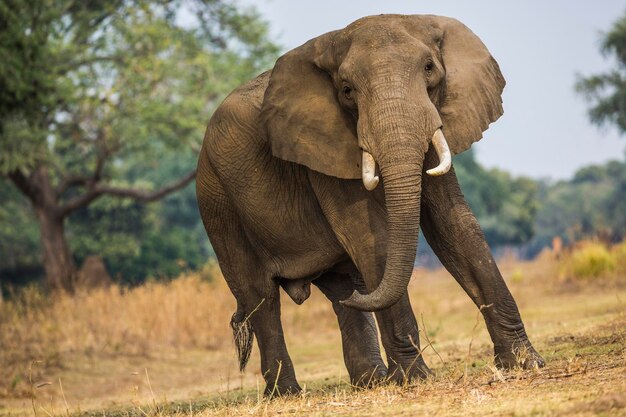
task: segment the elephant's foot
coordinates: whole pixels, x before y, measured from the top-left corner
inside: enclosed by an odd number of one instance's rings
[[[387,368],[383,363],[382,365],[376,366],[372,368],[366,368],[359,370],[354,370],[350,373],[351,375],[351,384],[356,387],[365,388],[369,388],[381,383],[385,381],[387,377]]]
[[[403,366],[402,364],[394,363],[389,367],[388,379],[400,385],[403,385],[419,379],[425,379],[433,374],[420,355],[411,362],[407,363]]]
[[[278,383],[268,383],[264,391],[264,396],[268,398],[274,398],[278,397],[298,395],[302,390],[302,389],[297,382],[289,383],[280,382]]]
[[[512,369],[517,367],[524,369],[537,369],[545,366],[545,361],[533,347],[529,342],[521,343],[513,344],[513,346],[504,347],[494,346],[495,363],[498,368],[505,369]]]

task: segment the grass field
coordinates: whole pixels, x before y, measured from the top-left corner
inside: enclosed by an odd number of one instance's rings
[[[342,416],[423,415],[626,415],[626,275],[617,270],[588,279],[566,279],[562,265],[546,255],[533,262],[501,261],[500,266],[519,305],[530,338],[548,364],[541,370],[499,372],[492,364],[491,344],[483,322],[470,300],[444,270],[428,271],[416,270],[409,291],[422,332],[425,359],[435,372],[434,378],[405,386],[387,385],[368,390],[352,389],[343,364],[339,331],[330,305],[317,290],[301,307],[284,298],[283,319],[287,342],[303,392],[301,396],[268,401],[261,397],[263,386],[256,347],[245,374],[239,374],[228,324],[235,302],[220,278],[208,283],[195,273],[166,284],[151,284],[129,290],[115,287],[78,296],[46,299],[35,289],[26,290],[0,305],[0,415],[172,415],[229,416],[270,415]],[[220,274],[214,266],[201,274],[213,276]]]

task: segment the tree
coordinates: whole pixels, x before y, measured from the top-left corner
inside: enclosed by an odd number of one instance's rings
[[[476,161],[474,153],[470,150],[455,157],[455,168],[466,199],[480,223],[489,244],[493,246],[518,245],[528,242],[534,234],[534,225],[537,208],[536,199],[537,183],[531,179],[523,177],[514,178],[506,172],[496,169],[486,169]]]
[[[593,209],[586,218],[580,219],[579,228],[582,235],[589,236],[591,231],[595,234],[606,234],[610,239],[617,240],[622,239],[626,234],[626,164],[619,161],[611,161],[605,165],[586,167],[577,172],[572,184],[562,184],[562,188],[570,189],[572,193],[584,193],[587,205],[592,201]],[[601,51],[606,57],[615,59],[615,67],[608,72],[587,77],[580,77],[576,84],[576,90],[583,95],[590,103],[589,115],[591,122],[599,126],[614,125],[620,134],[626,133],[626,11],[623,16],[616,21],[608,32],[604,34],[601,40]],[[587,195],[601,195],[594,199],[588,199]]]
[[[622,161],[610,161],[602,165],[594,165],[580,168],[571,180],[558,182],[554,184],[541,183],[537,197],[538,209],[535,226],[536,233],[529,245],[530,254],[538,253],[542,248],[549,245],[553,237],[560,236],[567,245],[585,238],[600,238],[615,242],[623,240],[626,235],[626,152]]]
[[[174,153],[185,159],[198,147],[210,111],[228,91],[266,66],[276,55],[277,47],[268,40],[266,25],[253,10],[240,10],[222,0],[169,1],[165,0],[84,0],[8,0],[0,5],[0,175],[9,179],[30,202],[38,222],[45,273],[51,289],[73,290],[76,268],[65,230],[66,221],[70,215],[84,209],[104,196],[126,198],[141,202],[155,201],[188,185],[195,178],[195,168],[190,167],[176,179],[151,182],[132,174],[158,170],[160,161]]]
[[[589,116],[592,122],[600,126],[608,124],[612,124],[616,126],[621,134],[626,133],[626,12],[620,19],[616,21],[610,31],[604,35],[601,44],[601,52],[608,57],[613,57],[617,60],[615,68],[607,73],[595,75],[579,79],[576,84],[577,91],[584,95],[592,106],[589,110]]]
[[[16,278],[6,271],[19,271],[23,281],[27,281],[34,275],[40,275],[40,262],[38,254],[40,249],[38,228],[36,222],[33,221],[34,213],[27,199],[6,179],[0,177],[0,255],[0,279]]]

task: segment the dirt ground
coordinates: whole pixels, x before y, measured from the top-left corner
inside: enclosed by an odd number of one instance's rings
[[[554,261],[543,259],[532,262],[501,261],[500,266],[520,309],[531,341],[546,360],[547,366],[539,370],[501,372],[493,366],[490,341],[482,319],[474,306],[446,271],[416,270],[409,289],[415,312],[421,327],[425,359],[435,373],[435,377],[404,386],[386,385],[367,390],[351,388],[343,363],[339,331],[330,305],[317,291],[301,307],[284,298],[283,319],[288,347],[300,382],[306,391],[300,396],[269,401],[262,398],[263,382],[259,372],[259,359],[256,347],[245,374],[238,373],[234,349],[230,341],[193,347],[160,345],[155,338],[155,348],[138,350],[101,348],[79,349],[82,340],[67,341],[67,349],[40,349],[29,355],[27,342],[5,345],[0,353],[0,365],[16,371],[0,383],[0,415],[180,415],[222,416],[277,415],[334,416],[495,415],[626,415],[626,278],[618,277],[581,281],[558,279]],[[199,335],[209,326],[220,337],[229,337],[227,314],[215,314],[209,302],[191,308],[208,311],[192,323]],[[211,290],[218,299],[233,298],[222,284]],[[41,334],[27,328],[24,333]],[[81,315],[80,307],[72,314]],[[134,343],[132,337],[123,343]],[[218,318],[220,323],[207,323]]]

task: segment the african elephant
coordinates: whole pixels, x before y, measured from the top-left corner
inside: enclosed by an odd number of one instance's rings
[[[233,91],[216,110],[208,125],[198,165],[197,196],[202,219],[229,288],[238,302],[232,322],[241,369],[245,367],[255,334],[260,351],[262,372],[267,383],[266,394],[283,394],[301,391],[284,340],[280,317],[279,285],[299,304],[309,296],[312,282],[331,300],[340,325],[345,363],[353,383],[366,385],[369,381],[386,378],[403,381],[431,373],[419,353],[418,328],[406,290],[413,269],[420,226],[437,256],[482,311],[493,343],[497,365],[507,367],[518,364],[520,350],[525,351],[523,367],[543,366],[543,360],[529,342],[516,304],[502,278],[478,224],[463,197],[451,164],[451,154],[465,151],[503,113],[501,95],[505,83],[498,66],[478,37],[456,19],[434,16],[381,15],[362,18],[342,29],[321,35],[279,57],[273,69]],[[375,312],[388,365],[381,358],[376,325],[371,312]]]

